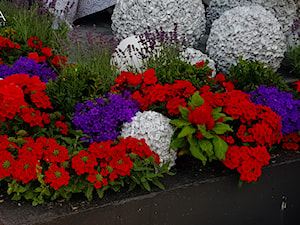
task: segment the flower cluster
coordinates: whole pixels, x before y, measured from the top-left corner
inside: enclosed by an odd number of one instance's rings
[[[300,113],[299,109],[300,105],[300,100],[293,99],[293,95],[290,93],[285,91],[279,92],[278,88],[274,87],[267,87],[263,85],[250,93],[252,102],[253,102],[257,105],[259,104],[267,106],[273,109],[273,111],[277,113],[281,117],[282,129],[282,133],[283,135],[291,133],[296,132],[300,129]]]
[[[50,123],[48,116],[50,114],[42,112],[31,107],[25,99],[29,98],[31,100],[32,106],[45,109],[52,108],[49,97],[46,94],[44,90],[46,89],[46,84],[40,81],[40,80],[37,76],[29,77],[29,75],[21,74],[16,74],[7,77],[0,81],[0,121],[4,121],[7,119],[12,119],[16,116],[20,116],[25,122],[30,124],[30,126],[38,126],[42,127],[46,124]]]
[[[160,158],[160,161],[162,164],[169,163],[169,167],[175,166],[175,161],[177,157],[177,149],[171,148],[170,150],[170,145],[172,136],[175,131],[169,123],[170,119],[157,112],[151,111],[144,111],[143,113],[139,112],[132,118],[132,122],[128,123],[124,123],[122,127],[121,136],[126,137],[131,137],[139,139],[144,139],[151,150],[158,154]]]
[[[21,47],[20,45],[16,44],[13,42],[7,37],[0,36],[0,50],[8,50],[16,48],[14,49],[20,49]]]
[[[240,179],[249,183],[253,181],[257,181],[258,177],[260,177],[262,172],[261,169],[264,166],[269,164],[270,156],[265,146],[261,146],[253,147],[244,146],[238,147],[240,146],[229,146],[229,147],[226,153],[226,160],[224,161],[224,165],[231,169],[235,169],[241,174]]]
[[[234,90],[223,93],[212,93],[208,87],[200,88],[201,96],[213,107],[223,107],[223,112],[234,119],[229,122],[234,132],[229,132],[220,136],[229,145],[225,160],[223,160],[224,165],[229,166],[229,168],[236,168],[241,174],[241,180],[249,182],[257,180],[261,173],[261,167],[268,164],[269,154],[267,148],[279,143],[281,140],[281,117],[273,111],[270,107],[261,105],[255,105],[250,99],[250,95],[238,90]],[[264,156],[262,160],[260,154]]]
[[[55,72],[54,73],[50,67],[49,69],[47,62],[39,63],[38,63],[32,59],[24,57],[21,56],[19,60],[18,60],[10,67],[6,65],[1,65],[0,68],[0,78],[4,78],[10,75],[22,73],[23,74],[27,74],[31,77],[34,76],[38,76],[41,80],[43,82],[47,83],[50,79],[55,80],[57,76]]]
[[[285,149],[291,150],[291,149],[295,150],[299,150],[299,147],[300,137],[298,133],[291,133],[284,135],[282,139],[282,148]]]
[[[83,138],[91,143],[110,140],[115,140],[120,133],[121,125],[125,122],[130,122],[132,117],[135,115],[138,110],[138,104],[135,100],[131,99],[128,92],[125,92],[124,95],[120,94],[106,94],[104,98],[96,98],[92,100],[88,100],[83,103],[85,104],[79,103],[76,106],[73,122],[77,129],[82,130],[86,134],[92,137],[89,138]]]
[[[1,154],[0,165],[0,178],[5,178],[10,176],[18,182],[22,182],[25,184],[33,180],[38,179],[40,173],[44,173],[45,177],[44,182],[47,183],[56,190],[60,187],[68,184],[70,178],[69,174],[62,165],[69,160],[68,150],[63,146],[59,145],[54,138],[50,138],[40,137],[35,140],[30,137],[23,138],[23,144],[19,146],[17,143],[9,141],[7,134],[0,136],[0,150]]]
[[[43,44],[41,40],[36,37],[30,37],[27,41],[27,46],[35,51],[28,54],[28,58],[33,59],[36,63],[44,62],[47,60],[51,61],[50,60],[52,57],[51,64],[52,64],[57,67],[61,66],[65,66],[66,62],[67,61],[65,56],[53,56],[52,50],[48,47],[43,47]]]
[[[108,185],[110,181],[114,181],[120,177],[129,176],[134,163],[130,156],[134,156],[136,155],[142,158],[154,157],[157,164],[159,164],[159,156],[155,153],[151,151],[149,147],[145,142],[145,140],[140,140],[130,137],[122,138],[118,144],[114,145],[113,141],[99,142],[101,143],[94,142],[90,145],[86,151],[80,151],[77,155],[72,158],[72,167],[75,171],[77,175],[87,174],[87,180],[91,183],[93,183],[95,188],[98,189]]]
[[[174,84],[168,84],[162,85],[158,83],[153,69],[149,69],[142,74],[138,73],[137,76],[130,72],[121,72],[121,75],[114,81],[118,84],[112,87],[112,91],[121,91],[125,88],[127,90],[131,90],[133,98],[140,102],[140,109],[144,110],[148,110],[151,105],[162,103],[166,104],[164,107],[168,110],[168,114],[172,116],[173,115],[179,114],[179,106],[183,107],[187,105],[186,99],[196,91],[196,89],[189,81],[179,80],[175,81]],[[132,87],[136,87],[132,90],[131,89]]]

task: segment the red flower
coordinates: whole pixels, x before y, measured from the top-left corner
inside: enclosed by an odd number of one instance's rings
[[[96,158],[93,154],[91,154],[86,151],[80,151],[78,155],[74,156],[72,160],[72,167],[75,171],[77,175],[80,175],[85,173],[89,173],[94,170],[94,167],[98,165]]]
[[[190,109],[190,112],[188,117],[188,121],[197,125],[206,125],[206,129],[209,130],[210,130],[214,127],[215,123],[215,121],[212,116],[212,114],[213,108],[205,102],[204,103],[204,104],[198,107],[194,107],[196,108],[193,110]]]
[[[5,150],[0,151],[1,156],[0,159],[0,179],[3,178],[8,177],[12,175],[14,166],[15,160],[12,156],[11,153]]]
[[[42,51],[42,54],[48,58],[52,56],[54,54],[50,51],[52,51],[51,48],[47,47],[43,47],[45,48],[42,48],[41,53]]]
[[[143,80],[147,85],[154,84],[157,82],[157,76],[156,78],[154,69],[150,68],[151,69],[146,70],[142,75],[144,79]]]
[[[45,183],[49,183],[51,187],[52,187],[56,190],[58,190],[61,186],[68,185],[70,177],[69,173],[66,171],[64,167],[60,167],[53,163],[47,171],[45,171]]]
[[[37,179],[37,167],[40,166],[40,163],[35,156],[31,154],[27,154],[27,156],[22,158],[18,158],[15,162],[15,164],[13,174],[13,179],[16,179],[18,182],[23,181],[23,183],[27,183],[32,180]]]
[[[38,49],[42,49],[42,41],[36,37],[30,37],[27,41],[28,47],[35,49],[34,48]]]
[[[186,99],[183,99],[178,96],[176,96],[176,97],[168,101],[166,107],[168,110],[168,114],[171,115],[175,115],[179,114],[180,110],[179,112],[179,106],[185,107],[186,105],[187,107],[187,104],[185,100]]]
[[[225,81],[226,79],[224,75],[220,73],[216,75],[216,80],[220,83],[226,82]]]
[[[229,82],[223,82],[223,85],[226,91],[230,92],[230,91],[234,90],[234,85],[232,81],[232,80],[227,81]]]
[[[54,126],[62,128],[61,130],[60,128],[60,132],[65,135],[69,134],[68,133],[68,126],[64,123],[60,121],[56,121],[56,124],[55,122]]]
[[[68,149],[67,149],[63,146],[60,145],[56,143],[55,138],[53,144],[48,146],[46,152],[45,150],[44,159],[45,161],[55,163],[62,163],[68,160],[69,160],[69,158]]]
[[[65,56],[54,56],[51,62],[54,66],[58,67],[61,66],[65,66],[66,62],[67,61]]]
[[[297,92],[300,92],[300,80],[297,81],[292,84],[295,85],[297,89]]]
[[[197,68],[201,67],[199,66],[204,67],[206,63],[205,62],[203,59],[201,62],[198,62],[195,64],[196,68]]]
[[[127,75],[126,77],[127,81],[130,86],[134,87],[141,83],[142,83],[142,76],[139,72],[137,75],[135,75],[132,73],[128,73],[125,75]]]
[[[45,108],[43,109],[52,108],[50,109],[54,108],[51,106],[50,99],[46,94],[44,91],[38,91],[30,95],[31,101],[39,108]]]

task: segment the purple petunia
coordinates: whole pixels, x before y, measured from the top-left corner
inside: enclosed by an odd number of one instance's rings
[[[251,99],[256,105],[261,104],[270,107],[276,113],[281,116],[282,128],[282,134],[284,135],[290,133],[297,132],[300,128],[300,114],[299,110],[300,104],[300,100],[293,99],[293,95],[291,93],[283,91],[284,92],[279,92],[278,88],[274,87],[266,87],[264,84],[252,92],[250,91]]]
[[[50,68],[48,66],[47,62],[39,63],[36,62],[32,59],[27,58],[21,56],[19,60],[18,60],[10,67],[6,65],[0,65],[0,78],[4,78],[10,75],[23,73],[27,74],[31,77],[35,75],[36,76],[40,77],[41,81],[45,83],[47,83],[50,79],[55,80],[57,76],[55,72]]]
[[[134,100],[127,97],[128,93],[123,96],[120,94],[115,95],[107,94],[102,98],[97,98],[90,100],[88,100],[83,103],[77,103],[75,110],[74,118],[72,122],[78,130],[82,130],[86,134],[92,138],[84,138],[84,140],[91,142],[89,143],[111,140],[115,140],[120,134],[121,129],[121,125],[125,122],[131,122],[132,118],[139,111],[138,102]]]

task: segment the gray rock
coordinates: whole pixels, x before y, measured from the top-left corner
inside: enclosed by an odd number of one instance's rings
[[[223,13],[218,19],[213,22],[210,34],[208,38],[206,47],[209,57],[217,63],[217,69],[223,73],[228,73],[229,68],[237,63],[238,56],[243,56],[244,60],[258,61],[263,62],[267,65],[273,67],[276,71],[280,66],[282,60],[283,60],[286,49],[286,39],[282,31],[280,24],[273,14],[260,6],[250,6],[246,7],[237,7]]]

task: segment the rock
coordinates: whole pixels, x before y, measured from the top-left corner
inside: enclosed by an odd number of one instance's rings
[[[283,60],[286,49],[286,39],[282,31],[280,24],[273,14],[260,6],[250,6],[246,7],[237,7],[223,13],[218,19],[213,22],[210,34],[208,38],[206,47],[209,57],[216,62],[218,71],[224,73],[228,73],[230,66],[236,64],[239,56],[243,56],[243,60],[259,61],[264,63],[268,66],[273,67],[276,71],[280,66],[282,60]]]

